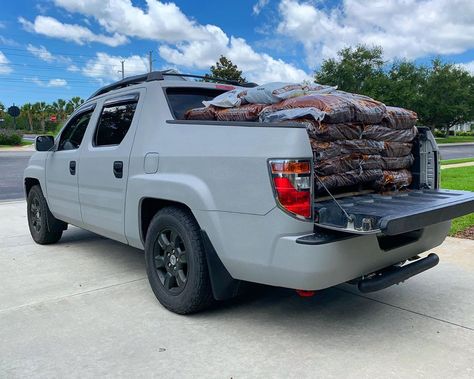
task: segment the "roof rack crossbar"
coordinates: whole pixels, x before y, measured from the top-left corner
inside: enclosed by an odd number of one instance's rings
[[[89,99],[93,98],[111,91],[117,89],[140,83],[158,80],[164,80],[164,76],[185,77],[202,79],[206,81],[209,81],[234,85],[245,87],[254,87],[258,85],[254,83],[243,82],[239,82],[235,80],[230,80],[214,77],[209,77],[197,75],[187,74],[182,74],[173,72],[159,71],[154,71],[149,73],[128,77],[116,82],[105,86],[101,88],[92,94]]]

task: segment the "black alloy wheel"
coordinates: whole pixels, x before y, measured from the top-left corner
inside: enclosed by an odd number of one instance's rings
[[[171,227],[168,227],[160,231],[158,238],[155,243],[154,250],[154,258],[159,279],[164,288],[172,294],[179,294],[185,288],[187,281],[188,261],[186,248],[183,239],[177,230]]]

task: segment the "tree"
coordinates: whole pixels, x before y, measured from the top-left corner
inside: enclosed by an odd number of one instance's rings
[[[29,128],[32,133],[33,131],[33,123],[34,111],[33,107],[31,103],[25,103],[21,108],[21,113],[27,117]]]
[[[381,83],[385,78],[383,67],[385,63],[383,59],[383,51],[381,47],[374,47],[370,48],[363,45],[359,45],[354,48],[350,47],[342,49],[338,53],[338,59],[331,58],[323,61],[320,69],[315,72],[315,81],[322,84],[335,85],[341,90],[377,97],[379,91],[381,87]]]
[[[84,103],[84,99],[83,99],[78,96],[77,96],[70,99],[65,106],[65,110],[66,114],[70,114],[82,104]]]
[[[0,103],[0,117],[4,115],[3,114],[5,111],[5,107],[3,103],[1,101]]]
[[[228,80],[232,80],[240,82],[246,82],[246,79],[242,75],[242,71],[238,69],[237,65],[233,64],[231,60],[222,55],[216,63],[216,64],[210,67],[210,74],[206,74],[205,77],[208,78],[215,77]]]
[[[52,103],[52,107],[53,113],[55,113],[57,117],[58,121],[63,121],[66,117],[66,106],[67,102],[63,99],[58,99],[58,100]]]
[[[429,71],[425,66],[417,66],[415,63],[407,61],[399,61],[393,63],[391,67],[386,74],[386,80],[380,82],[380,86],[377,91],[379,96],[378,99],[388,104],[400,106],[409,109],[420,110],[424,101],[423,88],[425,87]]]
[[[41,129],[43,133],[45,132],[46,128],[46,122],[50,109],[51,109],[49,105],[48,105],[44,102],[36,102],[36,103],[32,105],[32,108],[35,119],[36,118],[40,121]]]
[[[427,125],[443,129],[447,136],[451,127],[457,124],[468,122],[474,120],[474,78],[465,70],[453,64],[446,63],[442,63],[440,59],[433,60],[425,83],[421,90],[423,99],[421,103],[419,111],[421,121]]]

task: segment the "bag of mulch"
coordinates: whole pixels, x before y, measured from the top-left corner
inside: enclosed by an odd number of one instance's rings
[[[313,119],[316,121],[321,121],[325,118],[325,113],[317,108],[311,107],[307,107],[303,108],[285,109],[281,110],[272,112],[263,111],[260,115],[260,122],[279,122],[289,120],[299,119],[304,117]]]
[[[208,101],[204,101],[202,102],[204,106],[208,107],[212,105],[218,107],[224,108],[237,107],[245,103],[243,96],[246,90],[240,89],[235,89],[230,91],[227,91],[217,96],[213,99]]]
[[[239,107],[229,108],[220,108],[215,111],[216,115],[216,119],[219,121],[254,121],[258,119],[259,115],[262,110],[266,105],[264,104],[247,104]]]
[[[398,107],[387,106],[385,115],[382,122],[384,126],[394,129],[409,129],[414,127],[416,123],[418,118],[416,113],[410,110]]]
[[[325,176],[334,174],[339,173],[343,173],[348,171],[352,171],[360,168],[360,159],[359,155],[351,154],[353,155],[348,155],[315,161],[314,170],[317,175]]]
[[[319,160],[326,159],[349,154],[360,154],[369,155],[380,154],[384,148],[384,143],[379,141],[365,140],[345,140],[330,142],[323,142],[310,138],[310,142],[313,150],[314,159]]]
[[[256,103],[272,104],[280,102],[280,101],[294,97],[305,95],[305,90],[302,84],[277,82],[272,82],[245,90],[243,97],[247,103]]]
[[[336,174],[325,176],[317,176],[315,179],[315,188],[318,193],[326,192],[325,188],[330,189],[338,187],[344,187],[356,185],[378,181],[383,177],[382,170],[377,169],[375,170],[362,170],[358,169],[356,170],[350,171],[343,173]]]
[[[351,103],[353,110],[354,122],[359,122],[365,124],[376,124],[381,122],[386,114],[386,106],[382,103],[371,98],[367,96],[341,91],[337,91],[332,94],[340,97],[345,99]]]
[[[185,112],[184,117],[184,119],[189,120],[215,120],[216,118],[216,110],[217,109],[212,106],[208,106],[210,107],[204,107],[191,109]]]
[[[347,140],[360,139],[362,134],[362,125],[352,124],[348,123],[344,124],[333,124],[319,123],[310,121],[309,125],[307,127],[307,131],[309,136],[320,141],[330,141]]]
[[[384,170],[382,175],[375,183],[375,187],[381,190],[386,190],[384,191],[393,190],[398,190],[403,188],[407,188],[411,184],[412,180],[412,173],[408,170],[405,169],[396,171],[388,170]]]
[[[316,83],[307,83],[304,88],[306,92],[306,94],[313,94],[320,93],[318,94],[330,93],[334,92],[337,90],[337,86],[333,86],[323,85]]]
[[[379,125],[365,125],[362,134],[362,138],[380,141],[399,142],[412,142],[417,134],[417,128],[413,127],[409,129],[394,129],[387,127]]]
[[[371,170],[382,169],[382,167],[381,156],[377,154],[373,154],[367,155],[364,154],[360,156],[359,161],[359,166],[364,170]]]
[[[394,142],[383,142],[384,146],[381,152],[381,155],[387,157],[403,157],[408,155],[411,154],[412,149],[413,145],[412,143]]]
[[[382,169],[385,170],[396,170],[405,169],[411,167],[414,161],[414,158],[412,154],[409,154],[409,155],[401,157],[380,157],[380,162],[379,160]]]
[[[342,97],[331,94],[311,94],[292,98],[291,98],[269,106],[262,111],[265,114],[287,109],[302,108],[316,108],[325,113],[324,122],[329,123],[344,123],[351,122],[354,117],[353,116],[354,111],[350,101]]]

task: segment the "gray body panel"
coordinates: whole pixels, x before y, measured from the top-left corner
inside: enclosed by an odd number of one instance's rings
[[[78,194],[83,216],[64,214],[52,192],[44,191],[53,214],[58,218],[138,248],[144,248],[140,230],[140,205],[144,198],[163,199],[182,203],[189,207],[202,229],[206,231],[221,261],[234,278],[278,286],[311,290],[329,287],[401,261],[437,246],[445,239],[449,229],[449,222],[427,227],[417,241],[387,252],[381,249],[375,235],[358,237],[316,246],[297,244],[297,238],[313,233],[314,223],[293,218],[277,207],[271,185],[268,169],[268,158],[312,158],[312,152],[305,128],[275,127],[209,124],[187,122],[181,123],[168,123],[173,119],[162,86],[196,86],[214,88],[213,84],[182,81],[156,81],[114,91],[90,100],[97,103],[95,116],[99,112],[103,101],[114,96],[141,91],[140,102],[131,128],[121,145],[111,148],[94,149],[91,143],[96,120],[90,124],[78,152]],[[44,171],[46,155],[50,159],[56,152],[34,154],[24,176],[38,178],[43,188],[48,189],[49,177]],[[114,160],[124,160],[124,178],[113,178],[111,165]]]

